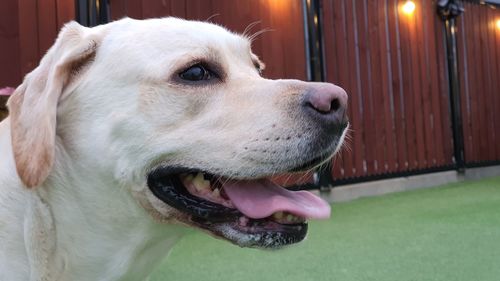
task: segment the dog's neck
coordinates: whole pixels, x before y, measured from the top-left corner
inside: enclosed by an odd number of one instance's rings
[[[103,171],[94,171],[87,173],[82,173],[81,169],[92,169],[92,165],[76,167],[68,163],[57,163],[54,169],[54,173],[37,193],[52,216],[54,224],[54,233],[55,237],[52,269],[62,272],[52,272],[62,280],[143,280],[168,253],[173,244],[180,238],[185,230],[181,226],[159,224],[153,221],[149,214],[139,206],[128,191],[103,175]],[[80,178],[83,174],[96,176],[92,178]],[[71,159],[71,157],[58,157],[58,159]],[[56,153],[65,153],[60,150]]]
[[[0,248],[0,280],[144,280],[168,253],[171,248],[187,229],[177,225],[156,223],[150,215],[132,198],[131,187],[121,186],[112,179],[113,171],[104,170],[95,161],[83,161],[81,155],[69,155],[68,151],[72,151],[72,147],[62,146],[60,140],[56,146],[56,161],[50,176],[43,185],[32,189],[25,188],[18,178],[7,176],[16,174],[9,129],[9,122],[0,122],[0,155],[6,156],[0,164],[0,204],[4,210],[0,215]]]

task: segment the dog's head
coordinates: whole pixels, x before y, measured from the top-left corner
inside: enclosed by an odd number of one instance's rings
[[[89,30],[74,23],[67,25],[38,68],[28,75],[9,102],[11,114],[13,146],[18,174],[27,187],[40,186],[51,173],[55,157],[54,146],[59,140],[72,161],[82,163],[87,174],[108,176],[113,184],[132,193],[137,202],[161,223],[179,222],[200,228],[241,246],[274,248],[303,240],[307,231],[306,219],[328,218],[330,211],[328,204],[308,192],[291,192],[271,182],[268,177],[284,173],[309,170],[329,160],[341,145],[348,125],[346,114],[347,96],[344,90],[331,84],[306,82],[294,80],[269,80],[262,77],[263,64],[251,50],[251,40],[213,24],[167,18],[141,21],[126,19]]]

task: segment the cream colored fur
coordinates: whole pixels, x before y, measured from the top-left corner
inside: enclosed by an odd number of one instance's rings
[[[156,199],[146,186],[146,173],[157,164],[204,167],[227,176],[245,178],[268,175],[276,171],[286,171],[290,166],[303,161],[300,151],[287,151],[290,146],[299,147],[308,140],[310,130],[292,113],[300,95],[309,84],[294,80],[268,80],[259,76],[248,40],[215,25],[170,18],[140,21],[125,19],[95,28],[85,28],[74,22],[66,25],[38,68],[28,75],[9,101],[11,115],[0,124],[0,281],[38,280],[144,280],[185,231],[183,215]],[[225,76],[220,84],[201,87],[187,87],[175,81],[176,73],[187,64],[200,59],[215,60],[224,70]]]

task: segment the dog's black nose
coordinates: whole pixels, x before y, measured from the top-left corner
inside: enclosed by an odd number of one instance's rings
[[[345,128],[348,122],[347,113],[347,106],[348,96],[344,89],[329,83],[314,83],[305,93],[302,105],[303,110],[311,117],[321,124],[330,128]]]

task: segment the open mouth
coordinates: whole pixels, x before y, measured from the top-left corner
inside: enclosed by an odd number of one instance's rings
[[[299,242],[304,239],[307,233],[307,219],[327,219],[330,215],[330,206],[320,198],[308,191],[290,191],[276,184],[265,178],[248,180],[240,180],[230,179],[197,170],[178,168],[159,167],[148,175],[148,186],[155,196],[167,204],[186,214],[191,223],[216,235],[243,247],[276,248]]]

